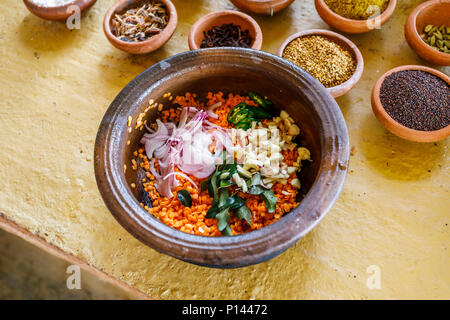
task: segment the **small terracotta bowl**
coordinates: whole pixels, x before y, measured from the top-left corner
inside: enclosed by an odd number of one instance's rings
[[[40,6],[36,4],[31,0],[23,0],[24,3],[29,11],[39,17],[48,20],[59,21],[63,21],[75,13],[71,10],[68,10],[70,6],[76,5],[80,8],[80,12],[83,13],[96,3],[97,0],[74,0],[66,4],[60,6],[48,7]]]
[[[215,26],[220,26],[224,24],[230,24],[239,25],[242,30],[248,30],[253,39],[251,46],[251,49],[261,50],[262,44],[262,40],[263,38],[261,29],[257,22],[251,17],[241,12],[229,10],[213,12],[202,17],[193,24],[188,35],[188,43],[191,50],[199,49],[204,38],[204,32],[206,32]]]
[[[392,133],[400,137],[411,141],[420,142],[434,142],[442,140],[446,138],[450,135],[450,125],[447,126],[439,130],[431,131],[422,131],[409,128],[401,124],[392,118],[385,110],[380,99],[380,91],[382,84],[387,77],[396,72],[408,70],[416,70],[425,71],[437,76],[445,81],[450,85],[450,77],[449,77],[443,73],[428,67],[416,65],[405,65],[390,70],[380,77],[376,83],[372,91],[372,98],[371,96],[372,107],[374,114],[384,127]]]
[[[324,0],[315,0],[315,6],[318,13],[321,18],[329,25],[334,28],[343,32],[351,34],[355,34],[366,33],[378,28],[386,22],[387,22],[392,15],[396,6],[397,0],[390,0],[390,1],[386,9],[377,17],[365,20],[359,20],[349,19],[339,15],[330,9],[327,5]]]
[[[126,52],[134,54],[145,54],[156,50],[165,44],[172,36],[177,26],[177,12],[175,7],[170,0],[157,0],[166,6],[169,14],[169,21],[165,28],[158,34],[145,41],[133,42],[122,41],[111,32],[111,21],[115,14],[120,14],[131,8],[135,8],[149,1],[150,0],[120,0],[107,11],[104,17],[103,26],[104,32],[108,40],[117,48]]]
[[[364,67],[364,63],[362,55],[359,49],[352,41],[345,37],[337,33],[327,30],[315,29],[311,29],[296,33],[290,36],[282,43],[278,49],[277,54],[278,56],[282,57],[284,51],[287,45],[294,40],[300,37],[314,35],[321,35],[333,40],[349,50],[352,54],[357,63],[356,69],[352,76],[348,80],[341,84],[335,87],[327,88],[328,92],[335,98],[344,95],[354,87],[360,79],[362,75]]]
[[[405,37],[409,45],[421,58],[433,64],[449,66],[450,64],[450,54],[444,53],[434,49],[423,41],[419,34],[423,34],[424,27],[430,24],[438,26],[443,25],[450,26],[450,0],[432,0],[421,4],[412,11],[407,20],[405,26]]]
[[[272,16],[285,8],[291,4],[295,0],[230,0],[235,6],[241,10],[246,11],[252,13],[264,15],[268,15]]]
[[[303,70],[281,58],[263,51],[240,48],[212,48],[183,52],[151,66],[133,80],[117,95],[104,116],[97,135],[95,146],[95,175],[100,192],[107,206],[119,223],[138,239],[158,251],[188,262],[211,267],[224,268],[240,267],[257,263],[273,258],[293,245],[319,223],[337,199],[342,189],[347,172],[349,156],[349,139],[345,120],[336,102],[319,82]],[[185,233],[168,226],[150,214],[139,205],[142,200],[141,176],[139,170],[132,170],[130,162],[133,152],[141,146],[140,141],[144,132],[138,129],[127,131],[128,116],[135,120],[148,107],[150,99],[163,104],[166,109],[170,108],[169,100],[163,97],[169,91],[175,96],[183,95],[187,92],[196,93],[201,101],[210,92],[219,92],[246,94],[252,91],[264,93],[274,102],[274,108],[286,110],[302,129],[297,142],[311,151],[312,162],[304,163],[300,176],[301,186],[298,199],[300,205],[272,224],[258,230],[235,236],[208,237]],[[147,111],[146,120],[148,124],[154,123],[159,115],[156,107]],[[130,183],[135,183],[137,188],[131,188]],[[124,164],[129,166],[124,172]]]

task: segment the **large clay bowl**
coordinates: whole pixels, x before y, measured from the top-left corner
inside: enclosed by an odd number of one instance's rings
[[[70,9],[75,5],[80,9],[80,13],[83,13],[96,3],[97,0],[74,0],[60,6],[49,7],[41,6],[36,4],[31,0],[23,0],[24,3],[29,11],[39,17],[48,20],[59,21],[63,21],[76,12]]]
[[[387,22],[392,15],[394,11],[396,6],[397,0],[390,0],[390,1],[386,9],[379,16],[369,19],[365,20],[361,20],[349,19],[339,15],[330,9],[324,0],[315,0],[315,6],[317,11],[319,15],[327,24],[336,29],[342,32],[352,34],[357,34],[366,33],[376,29],[381,28],[382,25]]]
[[[230,0],[236,7],[247,12],[264,15],[269,15],[271,16],[275,14],[284,9],[291,4],[295,0]]]
[[[405,26],[405,37],[410,47],[423,59],[433,64],[449,66],[450,64],[450,54],[438,51],[439,50],[434,49],[422,40],[420,36],[423,32],[424,28],[429,24],[438,26],[443,25],[450,27],[450,0],[432,0],[421,4],[412,11],[407,20]]]
[[[393,73],[408,70],[418,70],[428,72],[442,79],[450,85],[450,77],[439,71],[428,67],[417,65],[406,65],[391,69],[380,77],[375,84],[372,91],[371,99],[373,112],[383,126],[392,133],[404,139],[417,142],[434,142],[442,140],[446,138],[450,135],[450,125],[438,130],[430,131],[422,131],[409,128],[401,124],[392,118],[386,111],[381,103],[380,94],[381,87],[385,79]]]
[[[111,7],[105,14],[103,24],[103,28],[105,35],[112,45],[119,49],[132,54],[143,54],[152,52],[158,49],[166,43],[172,36],[176,28],[178,19],[176,8],[170,0],[157,0],[165,5],[169,14],[169,21],[165,28],[158,34],[144,41],[136,42],[129,42],[121,40],[112,33],[111,28],[111,21],[115,14],[122,13],[131,8],[135,8],[149,1],[147,0],[120,0]]]
[[[100,125],[95,146],[95,174],[100,192],[108,208],[121,225],[142,242],[158,251],[188,262],[211,267],[230,268],[254,264],[273,258],[293,245],[315,226],[326,214],[337,199],[346,177],[349,155],[349,139],[345,122],[337,103],[319,82],[301,69],[274,55],[256,50],[237,48],[212,48],[181,53],[155,64],[131,81],[117,96],[108,109]],[[197,93],[199,97],[205,97],[208,91],[219,91],[245,94],[250,90],[262,92],[272,100],[277,108],[284,108],[301,127],[300,143],[311,150],[313,161],[302,168],[300,193],[304,195],[300,205],[278,221],[264,228],[242,235],[226,237],[207,237],[188,234],[174,229],[157,220],[140,206],[141,194],[135,189],[129,188],[130,184],[139,182],[138,171],[124,170],[124,163],[129,164],[133,151],[138,148],[143,131],[137,130],[127,131],[127,116],[135,118],[147,108],[150,99],[167,105],[167,99],[162,99],[165,93],[170,92],[174,95],[183,95],[187,92]],[[147,122],[155,121],[158,112],[155,107],[147,113]]]

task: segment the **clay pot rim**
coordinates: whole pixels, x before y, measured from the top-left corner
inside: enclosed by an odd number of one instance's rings
[[[157,0],[166,5],[169,12],[169,20],[165,28],[158,34],[144,41],[136,42],[129,42],[121,40],[112,33],[110,23],[114,13],[116,12],[118,8],[128,3],[127,7],[132,7],[139,2],[145,2],[145,0],[120,0],[110,7],[105,14],[103,21],[103,30],[108,40],[117,48],[126,52],[132,53],[136,53],[136,51],[141,51],[138,53],[144,53],[156,50],[167,42],[173,34],[177,26],[178,18],[176,9],[171,0]],[[156,42],[161,42],[158,46],[149,50],[138,50],[141,48],[149,46]]]
[[[450,65],[450,54],[438,51],[434,49],[423,41],[417,28],[417,19],[421,12],[425,9],[431,6],[438,6],[444,3],[449,4],[450,0],[431,0],[420,4],[409,15],[405,24],[405,35],[408,43],[413,50],[417,53],[418,50],[420,50],[424,53],[420,56],[424,59],[437,64]],[[436,63],[436,60],[445,61],[447,63]],[[414,43],[412,43],[409,37],[414,37]]]
[[[263,36],[262,31],[258,23],[250,16],[242,12],[237,11],[233,10],[223,10],[209,13],[203,16],[196,21],[191,27],[188,36],[188,42],[190,50],[200,49],[195,42],[194,35],[198,33],[204,31],[199,29],[200,25],[204,22],[208,20],[213,21],[223,16],[233,15],[238,17],[243,20],[247,20],[253,28],[255,32],[255,38],[252,44],[251,49],[260,50],[262,46]]]
[[[28,10],[35,15],[43,19],[54,21],[62,21],[66,19],[74,13],[72,12],[67,13],[67,10],[70,6],[75,5],[79,7],[81,12],[85,11],[95,4],[97,0],[73,0],[66,4],[58,6],[48,7],[40,6],[36,4],[31,0],[23,0],[24,3]]]
[[[398,72],[408,70],[415,70],[428,72],[440,78],[445,81],[450,85],[450,77],[435,69],[429,67],[418,65],[404,65],[392,69],[388,71],[379,78],[375,84],[372,91],[372,108],[374,113],[378,120],[382,123],[384,127],[392,133],[400,137],[411,141],[420,142],[436,142],[444,139],[450,135],[450,125],[447,126],[438,130],[428,131],[423,131],[412,129],[403,125],[392,118],[386,111],[381,103],[380,92],[381,87],[385,79],[392,74]]]
[[[303,70],[272,54],[257,50],[240,48],[210,48],[179,53],[152,66],[133,79],[116,97],[104,115],[97,134],[94,153],[94,165],[97,184],[105,204],[120,224],[139,240],[158,251],[191,263],[218,268],[234,268],[263,262],[285,251],[319,223],[336,201],[343,187],[347,172],[349,157],[349,141],[348,132],[344,118],[336,102],[318,81]],[[304,94],[314,101],[314,107],[317,111],[322,127],[320,135],[321,147],[320,165],[315,181],[299,206],[277,222],[256,231],[230,237],[210,237],[188,234],[172,228],[152,217],[141,206],[131,191],[124,174],[122,161],[117,149],[121,149],[128,137],[124,134],[130,112],[139,112],[137,108],[130,111],[129,99],[138,99],[136,103],[140,104],[139,98],[163,83],[162,79],[174,73],[174,66],[191,73],[196,61],[201,64],[208,60],[208,56],[226,59],[236,58],[240,60],[240,64],[252,63],[258,65],[262,73],[269,66],[279,69],[280,74],[288,81],[295,81],[311,86],[311,90],[305,90]],[[147,79],[156,79],[151,84]],[[228,62],[217,62],[229,66]],[[270,239],[271,246],[265,246]]]
[[[301,37],[315,35],[319,35],[327,37],[340,43],[344,43],[351,52],[356,61],[356,68],[354,72],[350,78],[346,81],[339,85],[334,87],[326,88],[334,98],[336,98],[345,94],[353,88],[357,84],[361,77],[363,73],[364,67],[364,60],[361,52],[357,46],[348,38],[338,33],[329,30],[319,29],[310,29],[295,33],[290,36],[284,40],[277,50],[277,55],[281,57],[287,45],[294,40]]]

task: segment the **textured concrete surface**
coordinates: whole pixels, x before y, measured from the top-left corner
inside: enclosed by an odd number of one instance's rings
[[[132,299],[136,297],[125,291],[121,288],[110,283],[101,280],[97,277],[87,272],[80,270],[80,286],[68,288],[67,283],[68,279],[70,284],[76,284],[73,280],[74,270],[70,269],[70,264],[40,249],[20,238],[0,229],[0,299]]]
[[[81,21],[81,30],[69,31],[63,24],[44,21],[30,14],[19,0],[2,0],[0,4],[0,99],[0,211],[10,219],[67,252],[147,293],[153,298],[249,298],[290,299],[341,298],[364,299],[389,298],[450,298],[449,167],[449,139],[438,143],[421,144],[404,141],[385,131],[373,116],[370,105],[370,91],[377,78],[390,68],[404,64],[425,64],[408,48],[403,35],[403,26],[408,13],[422,1],[400,0],[393,17],[383,28],[364,35],[349,36],[361,48],[366,66],[362,79],[352,91],[338,101],[347,123],[353,148],[348,177],[341,197],[325,219],[301,241],[282,255],[266,263],[237,270],[213,270],[191,265],[160,254],[143,245],[122,229],[105,208],[95,185],[92,159],[94,140],[99,123],[108,105],[125,84],[150,65],[170,55],[187,50],[187,36],[190,25],[206,12],[233,7],[228,1],[174,1],[179,14],[179,23],[173,38],[161,49],[153,54],[133,56],[120,52],[108,43],[101,29],[102,18],[106,10],[114,1],[99,0]],[[294,32],[310,28],[328,28],[316,13],[312,0],[297,0],[291,7],[274,17],[256,17],[264,33],[263,49],[273,53],[284,38]],[[369,265],[377,265],[381,273],[381,290],[370,290],[366,284]],[[449,68],[439,68],[448,74]]]

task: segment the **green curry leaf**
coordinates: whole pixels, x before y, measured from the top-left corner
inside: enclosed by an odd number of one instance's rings
[[[235,211],[236,215],[239,219],[245,219],[249,226],[251,225],[251,212],[249,208],[245,205],[243,205]]]
[[[187,190],[183,189],[179,191],[178,190],[177,197],[183,205],[187,207],[191,207],[192,205],[192,199],[190,194]]]
[[[272,190],[264,190],[260,195],[260,196],[264,201],[265,205],[268,210],[269,213],[273,213],[275,211],[277,199]]]

